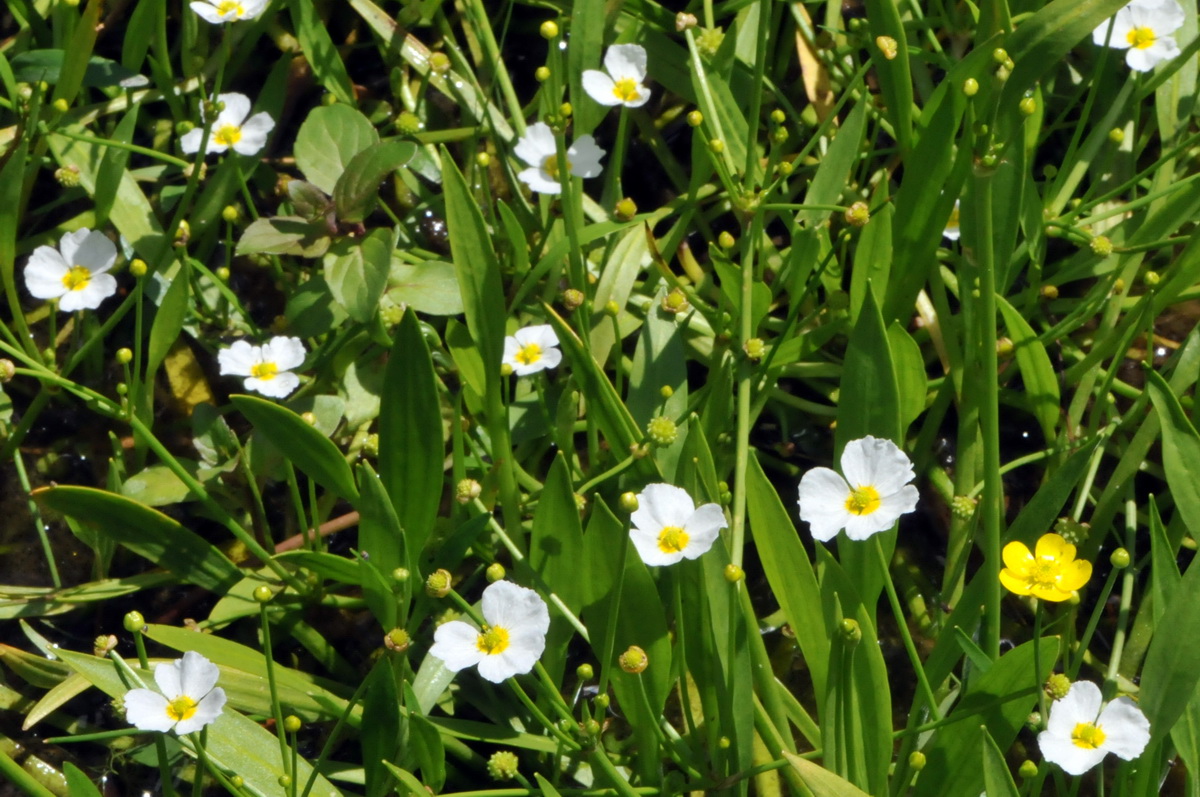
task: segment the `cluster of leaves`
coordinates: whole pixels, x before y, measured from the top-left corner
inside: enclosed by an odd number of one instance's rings
[[[1184,55],[1132,77],[1118,58],[1089,42],[1122,0],[1030,0],[909,8],[892,0],[866,0],[864,14],[840,13],[840,4],[704,3],[702,25],[651,0],[609,6],[581,0],[555,13],[468,3],[270,3],[260,18],[214,28],[186,10],[149,0],[115,9],[17,0],[0,13],[1,454],[14,494],[32,493],[4,542],[39,550],[36,566],[5,568],[0,613],[8,633],[0,705],[28,729],[54,727],[56,749],[92,750],[61,770],[0,751],[0,770],[28,794],[81,793],[110,765],[130,789],[150,788],[155,764],[199,756],[201,741],[98,733],[76,708],[100,694],[119,699],[151,674],[131,661],[142,638],[163,658],[201,652],[219,667],[228,704],[206,733],[202,754],[209,780],[229,793],[439,793],[512,773],[487,755],[516,752],[521,793],[1067,794],[1075,784],[1039,759],[1030,717],[1054,671],[1135,696],[1152,729],[1138,760],[1091,776],[1118,794],[1149,795],[1170,775],[1188,794],[1200,789],[1200,567],[1186,566],[1200,512],[1194,398],[1200,338],[1185,304],[1199,283],[1195,4],[1177,34]],[[921,492],[920,513],[866,544],[812,542],[794,504],[800,474],[868,434],[912,453]],[[467,602],[476,599],[497,563],[551,606],[543,671],[500,687],[427,656],[434,626],[456,615],[422,580],[444,570]],[[21,262],[34,248],[88,226],[118,239],[120,297],[63,321],[21,285]],[[729,526],[709,552],[668,569],[649,569],[631,552],[626,494],[665,481],[728,513]],[[1007,542],[1032,544],[1054,523],[1096,573],[1078,600],[1030,612],[1030,604],[1001,598],[1001,550]],[[214,376],[215,350],[233,338],[303,337],[305,385],[284,404],[228,392]],[[206,98],[226,88],[248,91],[277,124],[258,157],[228,153],[208,166],[172,155]],[[558,144],[592,134],[611,154],[595,184],[567,178],[561,197],[529,196],[512,149],[533,116],[551,124]],[[581,89],[607,44],[636,41],[646,47],[651,101],[640,108],[608,112]],[[504,336],[529,323],[550,324],[563,348],[556,370],[518,379],[502,374]],[[617,665],[637,645],[649,664],[640,673]],[[135,606],[152,622],[122,630],[121,616]],[[104,729],[126,727],[119,711],[98,712]],[[962,218],[960,243],[942,238],[949,218]],[[73,551],[85,566],[60,573],[56,563]],[[185,766],[163,767],[171,777],[204,778]]]

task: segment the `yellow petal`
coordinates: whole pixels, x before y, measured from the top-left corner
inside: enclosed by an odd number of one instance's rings
[[[1010,591],[1019,595],[1029,595],[1031,591],[1027,580],[1020,578],[1007,568],[1001,570],[999,574],[999,578],[1002,585]]]
[[[1036,554],[1037,559],[1050,558],[1058,562],[1071,561],[1074,557],[1076,548],[1059,535],[1054,533],[1048,533],[1039,538],[1036,545]]]
[[[1065,601],[1071,598],[1072,593],[1068,591],[1051,586],[1035,585],[1031,591],[1032,595],[1037,599],[1053,602],[1060,602]]]
[[[1092,564],[1086,560],[1076,560],[1065,566],[1059,576],[1057,584],[1059,588],[1069,591],[1077,590],[1084,586],[1090,578],[1092,571]]]
[[[1033,556],[1025,544],[1014,541],[1004,546],[1002,553],[1003,561],[1008,568],[1016,572],[1025,572],[1035,564]]]

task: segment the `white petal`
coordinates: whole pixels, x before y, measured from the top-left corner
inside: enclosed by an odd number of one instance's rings
[[[128,691],[123,698],[126,720],[141,730],[166,732],[175,726],[175,721],[167,714],[168,702],[162,695],[149,689],[138,688]]]
[[[603,167],[599,160],[605,156],[606,152],[597,145],[591,135],[583,135],[568,149],[568,159],[571,164],[571,173],[576,176],[584,178],[598,177]]]
[[[635,527],[630,529],[630,538],[644,564],[648,566],[666,566],[681,561],[684,556],[683,552],[663,552],[658,544],[658,534]]]
[[[65,292],[60,300],[59,309],[64,312],[72,312],[84,309],[97,309],[104,300],[115,293],[117,289],[116,279],[110,274],[102,273],[94,276],[84,288]]]
[[[250,376],[253,367],[263,361],[260,347],[254,346],[244,340],[237,340],[229,348],[220,350],[218,354],[219,371],[221,375]]]
[[[155,665],[154,672],[154,678],[162,693],[169,700],[173,700],[183,694],[181,686],[180,659],[170,662],[161,662]]]
[[[631,516],[631,520],[634,525],[657,538],[662,529],[669,526],[683,528],[695,511],[695,504],[687,491],[673,485],[660,483],[647,485],[638,496],[638,508]]]
[[[890,440],[868,436],[848,443],[841,457],[842,472],[846,480],[852,487],[863,486],[873,486],[882,497],[897,492],[915,477],[911,461],[903,451]]]
[[[539,167],[532,166],[518,173],[517,178],[527,184],[532,191],[550,195],[560,194],[562,189],[561,183]]]
[[[478,665],[478,671],[481,677],[493,683],[501,683],[511,676],[518,674],[518,670],[502,655],[485,655]]]
[[[244,384],[246,388],[260,393],[271,398],[283,399],[294,392],[300,381],[298,376],[289,372],[280,372],[270,379],[265,379],[253,377],[246,377]]]
[[[545,158],[556,153],[556,145],[553,133],[547,124],[539,122],[528,127],[524,136],[520,138],[514,148],[514,152],[519,158],[532,166],[539,167]]]
[[[196,14],[206,21],[213,24],[222,24],[224,20],[213,5],[207,2],[190,2],[190,7]]]
[[[1103,749],[1090,749],[1078,747],[1071,739],[1069,733],[1064,737],[1045,730],[1038,735],[1038,744],[1043,756],[1047,761],[1057,764],[1067,773],[1073,775],[1082,775],[1101,761],[1106,753]]]
[[[616,80],[630,78],[639,83],[643,82],[647,73],[647,54],[645,48],[636,44],[611,45],[606,52],[604,59],[604,65],[607,72]]]
[[[262,348],[262,357],[264,361],[274,362],[281,371],[294,369],[302,365],[306,356],[306,349],[300,338],[285,336],[274,336]]]
[[[558,346],[559,341],[551,325],[546,324],[525,327],[516,331],[512,337],[523,347],[533,343],[544,349],[549,347]]]
[[[479,672],[482,677],[495,683],[502,682],[505,678],[528,673],[532,670],[544,651],[545,645],[545,634],[524,633],[511,635],[509,646],[501,654],[485,656],[479,665]]]
[[[479,649],[477,643],[479,631],[467,623],[460,621],[450,621],[437,627],[434,636],[435,641],[428,653],[443,661],[447,669],[456,672],[479,663],[486,655]]]
[[[1121,697],[1112,701],[1105,707],[1096,723],[1105,734],[1105,740],[1101,747],[1125,760],[1133,760],[1142,754],[1150,739],[1150,723],[1143,713],[1132,700],[1126,697]]]
[[[1078,723],[1096,723],[1100,711],[1102,698],[1100,689],[1091,681],[1076,681],[1065,696],[1052,704],[1046,730],[1057,736],[1068,739]]]
[[[203,135],[203,130],[200,128],[194,128],[181,136],[179,142],[181,151],[185,154],[193,154],[198,152]]]
[[[219,717],[226,702],[226,695],[223,689],[218,687],[213,689],[199,702],[193,715],[189,718],[179,721],[175,728],[176,734],[182,735],[199,730]]]
[[[485,621],[490,624],[503,627],[513,634],[520,632],[530,632],[543,635],[548,631],[550,620],[546,603],[534,590],[525,588],[507,581],[496,581],[484,590],[481,601],[481,610]]]
[[[799,501],[800,519],[809,523],[811,532],[814,538],[821,541],[827,541],[835,537],[851,516],[845,505],[850,495],[850,488],[838,473],[828,468],[819,467],[808,470],[802,478],[799,487]]]
[[[623,102],[624,106],[630,108],[638,108],[646,104],[649,100],[651,96],[651,92],[645,86],[639,85],[637,88],[637,95],[634,99]]]
[[[219,94],[216,101],[224,104],[224,110],[221,111],[213,125],[214,129],[218,129],[223,126],[229,124],[241,127],[249,115],[251,108],[251,102],[246,95],[234,92]]]
[[[102,233],[98,231],[87,231],[87,235],[77,239],[78,245],[68,262],[72,265],[82,265],[95,274],[108,271],[115,263],[117,256],[116,246]],[[63,258],[67,260],[65,252]]]
[[[560,350],[556,348],[548,348],[543,350],[541,359],[538,363],[545,369],[549,369],[556,368],[561,362],[562,358],[562,354]]]
[[[220,671],[218,667],[200,653],[193,651],[186,651],[180,661],[180,684],[183,693],[198,701],[213,689],[220,675]]]
[[[265,145],[269,134],[276,124],[267,112],[259,112],[246,121],[241,127],[242,138],[233,146],[234,150],[240,154],[249,156],[254,155],[261,151]]]
[[[32,296],[41,299],[51,299],[60,297],[66,293],[67,289],[63,282],[69,268],[58,250],[49,246],[39,246],[30,257],[24,269],[26,286]]]
[[[600,105],[613,106],[622,104],[622,100],[614,94],[615,82],[609,75],[597,70],[585,70],[582,75],[581,84],[587,94]]]
[[[245,12],[243,19],[248,20],[253,20],[258,18],[266,8],[269,0],[244,0],[243,5]]]
[[[889,530],[894,524],[898,516],[886,514],[882,509],[867,515],[857,515],[849,512],[844,527],[848,538],[857,541],[862,541],[879,532]]]
[[[95,231],[86,228],[82,228],[71,232],[65,233],[60,240],[59,249],[65,262],[69,265],[82,264],[76,255],[83,244]]]
[[[686,559],[695,559],[710,549],[717,538],[721,529],[727,527],[727,523],[724,513],[716,503],[710,503],[698,507],[683,527],[689,536],[688,543],[682,553]]]
[[[1161,60],[1155,52],[1153,47],[1145,49],[1131,48],[1126,51],[1126,63],[1133,71],[1146,72],[1153,70]]]

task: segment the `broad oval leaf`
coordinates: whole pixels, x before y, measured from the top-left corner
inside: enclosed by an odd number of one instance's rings
[[[302,170],[307,180],[328,194],[332,194],[339,179],[354,156],[379,140],[374,126],[362,113],[344,104],[314,107],[298,131],[294,151],[297,166]]]
[[[323,259],[325,277],[333,297],[346,311],[351,318],[361,323],[368,323],[375,314],[388,277],[391,258],[392,241],[389,231],[378,228],[362,239],[343,238],[334,243]]]
[[[373,144],[357,154],[347,163],[333,190],[333,197],[340,220],[353,223],[363,221],[373,208],[378,198],[379,184],[384,178],[410,161],[417,150],[417,144],[407,141],[387,141]]]

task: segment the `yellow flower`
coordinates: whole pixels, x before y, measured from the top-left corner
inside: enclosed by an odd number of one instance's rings
[[[1076,547],[1057,534],[1049,533],[1039,538],[1033,554],[1024,543],[1012,542],[1005,546],[1002,553],[1006,567],[1000,572],[1000,582],[1009,590],[1018,595],[1030,595],[1043,600],[1058,602],[1068,600],[1073,592],[1085,585],[1091,576],[1092,566],[1087,560],[1075,560]]]

